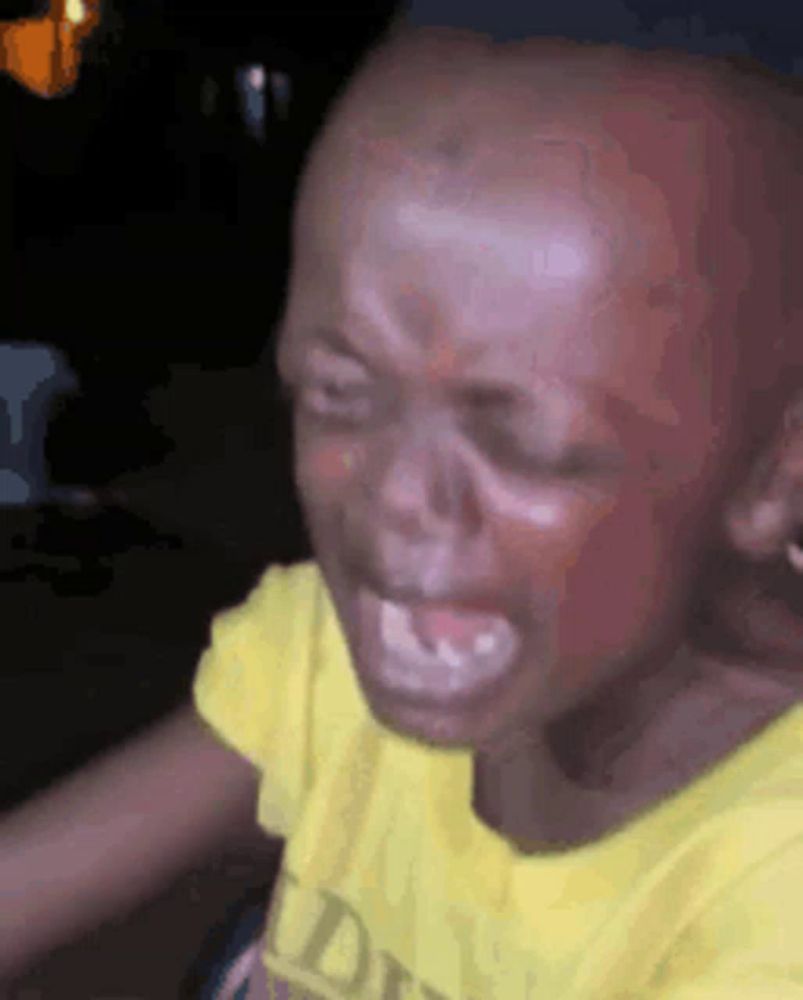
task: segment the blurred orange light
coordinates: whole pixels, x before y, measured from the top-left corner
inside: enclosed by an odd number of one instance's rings
[[[51,0],[49,9],[43,17],[0,22],[0,68],[28,90],[44,98],[62,96],[73,88],[78,79],[81,61],[81,46],[84,40],[92,34],[100,22],[100,0]]]

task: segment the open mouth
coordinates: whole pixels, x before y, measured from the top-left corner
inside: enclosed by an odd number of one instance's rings
[[[453,605],[403,604],[385,599],[371,591],[363,590],[360,595],[360,627],[365,640],[365,669],[371,680],[399,695],[422,700],[442,699],[457,700],[478,697],[507,673],[517,656],[521,643],[520,635],[510,621],[502,615],[463,609]]]

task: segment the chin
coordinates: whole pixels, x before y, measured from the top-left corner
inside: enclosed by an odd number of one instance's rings
[[[444,717],[441,713],[429,711],[418,706],[390,706],[369,698],[369,704],[373,715],[383,726],[399,736],[442,749],[471,751],[482,741],[472,720],[451,717]]]
[[[470,706],[445,706],[441,704],[414,703],[401,700],[394,694],[376,690],[360,678],[361,686],[372,714],[377,721],[387,729],[402,737],[445,750],[466,751],[476,751],[489,741],[493,740],[500,726],[500,713],[492,700]]]

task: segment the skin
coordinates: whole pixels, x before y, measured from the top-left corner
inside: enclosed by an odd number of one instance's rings
[[[740,566],[778,554],[800,491],[785,465],[790,439],[769,449],[771,473],[760,486],[746,476],[746,374],[765,378],[765,351],[752,357],[744,325],[757,319],[790,338],[799,321],[762,254],[781,239],[766,213],[735,219],[737,165],[751,155],[733,139],[753,121],[713,77],[687,66],[628,60],[608,50],[590,56],[552,41],[501,52],[464,36],[424,34],[391,46],[370,62],[335,112],[305,175],[296,220],[293,272],[280,345],[280,371],[295,394],[296,473],[314,548],[348,639],[360,684],[376,717],[390,728],[435,745],[471,748],[475,758],[474,809],[522,850],[555,849],[597,839],[684,783],[786,710],[797,696],[790,684],[756,676],[747,664],[724,665],[693,647],[690,615],[710,566],[725,549]],[[521,651],[501,684],[477,701],[449,705],[405,702],[387,684],[358,607],[363,586],[391,599],[466,603],[505,615],[523,636]],[[755,518],[771,484],[786,500],[772,527]]]

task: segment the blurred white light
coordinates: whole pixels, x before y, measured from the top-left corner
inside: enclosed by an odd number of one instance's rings
[[[264,66],[257,64],[247,66],[239,66],[235,72],[235,82],[238,93],[241,116],[247,131],[256,142],[263,143],[265,139],[265,99],[264,88],[266,80],[266,75]]]
[[[86,7],[82,0],[67,0],[65,8],[66,19],[74,24],[81,24],[86,19],[87,13]]]
[[[248,70],[247,79],[250,86],[257,91],[263,91],[266,83],[266,73],[263,65],[254,65]]]

